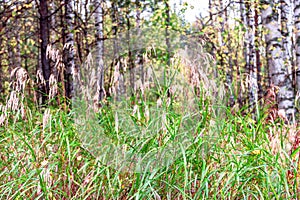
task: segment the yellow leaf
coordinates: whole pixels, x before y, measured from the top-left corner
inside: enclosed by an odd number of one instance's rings
[[[251,155],[258,155],[262,152],[259,150],[253,150],[252,152],[251,150]]]

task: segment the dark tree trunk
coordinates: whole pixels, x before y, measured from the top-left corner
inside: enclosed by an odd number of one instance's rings
[[[261,66],[260,53],[261,53],[259,49],[260,41],[261,41],[261,37],[259,35],[259,24],[258,17],[259,19],[258,9],[259,9],[257,4],[255,4],[255,38],[255,42],[256,60],[257,76],[258,94],[258,99],[261,99],[263,96],[262,83],[261,70]]]
[[[41,41],[40,45],[40,49],[41,69],[46,83],[45,87],[42,87],[42,104],[46,103],[47,97],[49,93],[49,79],[51,72],[49,62],[46,55],[47,53],[47,46],[49,42],[49,30],[48,11],[48,7],[47,0],[40,0],[40,8],[39,6],[40,18],[39,20],[40,24],[40,39]]]
[[[167,52],[167,65],[170,66],[170,60],[171,50],[170,37],[169,33],[170,21],[170,8],[168,0],[166,0],[165,2],[166,12],[165,10],[166,17],[166,21],[165,36],[166,40]]]
[[[72,1],[70,0],[65,0],[65,15],[66,33],[65,38],[64,53],[65,75],[65,94],[67,98],[67,99],[71,100],[74,95],[74,84],[73,77],[75,70],[74,46],[73,26],[73,22],[74,16],[72,6]]]
[[[143,56],[141,50],[142,46],[143,45],[138,42],[138,51],[136,61],[139,66],[140,71],[141,75],[141,83],[144,85],[145,80],[144,73]],[[136,3],[136,14],[137,30],[137,37],[138,39],[141,35],[141,4],[139,0],[137,0]]]
[[[163,76],[164,82],[164,86],[167,90],[167,96],[170,97],[171,95],[169,89],[167,85],[167,81],[168,73],[167,68],[171,67],[170,66],[171,47],[170,40],[170,35],[169,31],[170,25],[170,8],[168,0],[165,0],[165,4],[166,10],[165,9],[166,18],[165,35],[165,39],[167,51],[167,67],[165,67],[164,72],[164,78]]]
[[[130,83],[131,97],[133,97],[135,92],[135,67],[133,61],[132,55],[131,42],[131,32],[130,34],[131,29],[130,16],[130,12],[129,8],[126,8],[126,17],[127,33],[126,37],[128,48],[128,57],[129,61],[130,79]],[[132,103],[134,104],[134,100]],[[129,3],[128,4],[129,6]]]

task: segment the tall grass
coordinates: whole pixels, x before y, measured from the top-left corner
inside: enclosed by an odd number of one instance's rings
[[[253,123],[251,116],[231,115],[228,108],[222,108],[227,112],[226,118],[215,118],[205,109],[201,111],[203,117],[197,124],[198,133],[194,139],[194,143],[186,149],[182,148],[181,153],[171,164],[150,170],[145,169],[139,172],[127,171],[103,164],[83,147],[76,130],[71,115],[59,110],[51,109],[48,114],[51,120],[45,120],[45,115],[37,111],[31,111],[27,121],[10,122],[6,127],[1,127],[1,150],[0,199],[7,199],[143,199],[246,199],[250,198],[263,199],[297,199],[298,186],[297,177],[298,173],[297,162],[286,149],[286,142],[285,135],[288,127],[283,124],[266,124],[263,120]],[[115,133],[115,127],[109,121],[110,113],[106,113],[102,122],[108,132]],[[270,134],[279,134],[276,143],[276,149],[273,145]],[[175,123],[165,131],[170,132],[177,127]],[[157,144],[148,142],[149,148],[154,148]],[[129,139],[125,134],[123,140]]]
[[[89,149],[83,136],[91,136],[83,131],[91,129],[79,127],[75,115],[81,114],[74,110],[68,113],[58,107],[38,108],[22,99],[13,107],[5,105],[1,106],[1,115],[5,116],[5,122],[0,127],[0,170],[0,199],[297,199],[299,190],[298,175],[298,163],[297,130],[295,126],[286,125],[282,119],[277,117],[270,120],[269,109],[261,108],[260,115],[255,122],[243,109],[234,112],[222,102],[222,91],[204,75],[210,73],[202,68],[197,79],[190,91],[186,90],[187,86],[180,77],[184,76],[183,66],[189,65],[197,66],[197,64],[185,62],[179,59],[179,64],[174,61],[174,66],[178,65],[177,70],[169,81],[167,87],[162,86],[158,75],[159,71],[152,62],[148,63],[153,69],[152,79],[156,85],[138,96],[133,106],[131,98],[115,101],[111,101],[109,105],[102,107],[100,112],[91,120],[90,127],[101,128],[103,134],[115,144],[125,143],[130,152],[138,151],[144,155],[167,144],[171,141],[176,141],[176,155],[168,158],[170,162],[153,167],[153,163],[149,158],[140,170],[132,170],[131,166],[117,165],[109,162],[97,153],[97,145]],[[192,141],[186,145],[180,141],[182,133]],[[16,118],[17,114],[21,113],[21,107],[26,111],[22,117]],[[166,90],[174,91],[172,99],[168,96]],[[196,66],[191,73],[195,75]],[[18,94],[22,96],[22,89]]]

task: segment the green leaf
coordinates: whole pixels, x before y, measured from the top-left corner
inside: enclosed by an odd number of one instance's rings
[[[300,145],[296,150],[292,152],[291,157],[292,158],[294,158],[296,155],[300,150]]]

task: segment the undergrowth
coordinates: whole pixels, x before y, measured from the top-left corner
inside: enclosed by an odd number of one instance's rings
[[[152,79],[155,86],[147,89],[142,85],[134,98],[113,97],[95,114],[88,108],[89,102],[67,111],[64,106],[52,106],[38,107],[24,94],[27,77],[25,70],[16,71],[22,79],[15,84],[13,93],[7,98],[6,105],[0,105],[0,199],[297,199],[299,192],[298,168],[299,140],[296,125],[287,125],[271,106],[260,109],[254,121],[253,114],[245,108],[226,107],[222,88],[205,76],[209,71],[199,70],[195,64],[186,62],[185,65],[194,67],[183,67],[178,64],[179,76],[171,71],[164,71],[172,78],[162,81],[152,72]],[[105,150],[102,145],[103,138],[96,135],[96,141],[94,133],[99,133],[114,145],[127,144],[123,147],[133,155],[139,154],[142,158],[147,158],[140,169],[131,168],[131,164],[138,166],[134,159],[126,166],[107,161],[112,158],[106,157]],[[174,154],[166,157],[169,162],[157,164],[156,155],[148,152],[166,148],[171,141]],[[182,74],[190,78],[191,83],[186,83],[180,78]],[[88,116],[87,121],[81,121],[83,116]],[[92,148],[85,144],[88,142],[92,143]],[[154,65],[148,63],[155,72]],[[87,81],[94,80],[89,75]],[[109,151],[108,156],[114,156]],[[82,91],[87,91],[83,86]],[[100,147],[100,153],[96,149]]]
[[[195,133],[194,142],[188,148],[182,149],[181,155],[175,159],[173,163],[153,170],[147,170],[138,172],[118,170],[111,166],[102,163],[88,150],[83,146],[77,129],[72,114],[56,108],[42,110],[27,107],[27,117],[23,120],[10,120],[6,126],[0,127],[0,147],[1,155],[0,170],[0,199],[247,199],[251,198],[260,199],[296,199],[298,190],[297,173],[298,159],[288,145],[288,134],[295,131],[292,127],[284,124],[280,119],[275,122],[266,121],[267,113],[261,111],[261,117],[255,122],[250,115],[232,114],[231,109],[226,107],[217,108],[225,113],[220,118],[214,115],[213,108],[207,100],[204,105],[199,106],[198,110],[201,116],[195,127],[191,127]],[[114,109],[107,109],[101,113],[103,120],[99,121],[109,134],[115,134]],[[127,116],[136,122],[134,126],[146,126],[134,119],[133,107]],[[176,129],[176,123],[171,122],[165,131],[165,135]],[[174,113],[168,112],[168,120],[174,119]],[[156,141],[148,144],[152,149],[158,145]],[[123,140],[129,139],[131,135],[122,134]],[[151,119],[139,119],[151,124]]]

